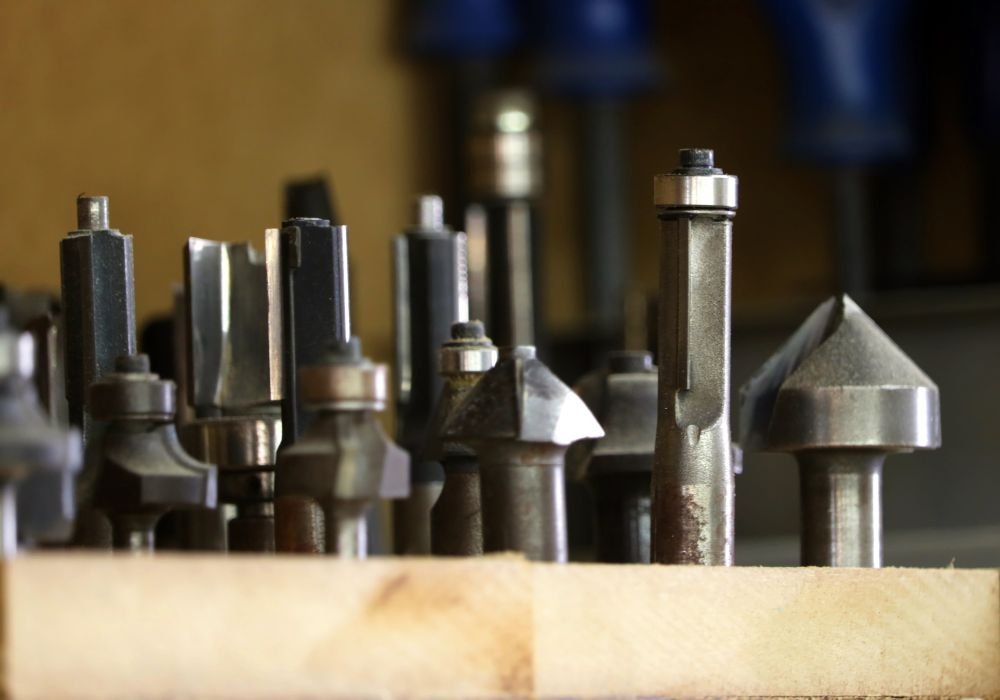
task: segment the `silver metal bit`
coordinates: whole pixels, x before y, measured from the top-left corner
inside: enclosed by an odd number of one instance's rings
[[[564,483],[564,458],[567,447],[578,440],[604,437],[604,431],[582,400],[535,357],[535,349],[530,346],[501,349],[498,364],[485,374],[449,416],[443,435],[475,450],[479,460],[484,552],[519,551],[532,560],[562,562],[568,560]]]
[[[586,375],[574,388],[604,427],[605,437],[595,441],[579,441],[568,449],[566,463],[571,477],[587,481],[593,495],[595,506],[596,560],[604,562],[631,563],[650,563],[650,482],[653,465],[657,415],[658,377],[650,353],[641,351],[624,351],[611,354],[606,368]]]
[[[387,398],[387,367],[364,359],[357,337],[348,342],[336,344],[322,362],[302,368],[300,375],[301,399],[316,411],[314,420],[296,443],[280,451],[276,476],[275,522],[277,551],[327,553],[342,557],[363,558],[367,555],[367,527],[365,515],[371,503],[378,498],[404,498],[409,490],[409,455],[385,436],[375,413],[384,409]]]
[[[659,401],[655,462],[652,480],[652,526],[651,561],[672,564],[732,565],[733,558],[734,489],[729,424],[730,376],[730,317],[732,222],[737,206],[737,179],[714,167],[712,150],[688,149],[680,151],[680,168],[654,179],[654,201],[661,226],[659,329]]]
[[[741,389],[740,427],[743,449],[794,452],[799,463],[802,516],[802,564],[809,566],[879,567],[882,561],[881,478],[883,462],[888,454],[940,447],[941,436],[938,388],[847,295],[826,300]]]
[[[486,335],[481,321],[454,323],[451,329],[451,339],[442,345],[438,358],[439,371],[444,380],[444,385],[431,422],[426,458],[440,462],[445,472],[443,488],[431,511],[431,554],[449,556],[472,556],[481,554],[483,546],[479,467],[474,451],[457,442],[446,439],[443,433],[444,425],[454,410],[484,374],[494,366],[497,360],[497,349]]]

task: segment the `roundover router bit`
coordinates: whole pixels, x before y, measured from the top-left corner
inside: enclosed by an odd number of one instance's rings
[[[654,455],[658,391],[658,376],[650,353],[642,351],[621,351],[609,355],[607,367],[585,375],[574,388],[604,428],[606,434],[602,439],[577,442],[568,449],[566,460],[572,478],[586,481],[593,495],[595,510],[596,558],[600,562],[619,563],[650,563],[650,484]]]
[[[484,552],[517,551],[536,561],[566,562],[568,558],[565,500],[564,459],[567,447],[577,440],[603,438],[604,431],[584,402],[537,358],[532,345],[501,349],[498,364],[486,373],[450,415],[444,429],[445,437],[473,448],[479,460]]]
[[[367,554],[367,528],[365,516],[371,502],[381,498],[404,498],[409,492],[409,455],[386,436],[375,414],[386,407],[388,367],[371,362],[362,356],[360,342],[354,336],[346,343],[336,343],[321,362],[304,367],[300,372],[300,399],[315,412],[312,423],[294,444],[280,450],[275,481],[275,522],[277,550],[283,552],[327,553],[346,558],[364,558]]]
[[[430,439],[426,455],[428,459],[440,461],[445,473],[444,486],[431,511],[431,554],[447,556],[473,556],[482,554],[483,546],[479,464],[474,451],[461,443],[446,438],[443,433],[446,421],[483,375],[495,365],[498,353],[497,349],[486,335],[481,321],[454,323],[451,328],[451,339],[440,347],[438,367],[444,381],[444,386],[431,422]]]
[[[0,308],[0,557],[6,558],[16,554],[19,536],[22,541],[32,542],[40,535],[50,542],[53,519],[62,520],[66,512],[72,513],[73,490],[64,488],[65,479],[59,478],[35,481],[36,493],[17,494],[17,485],[35,474],[47,472],[59,477],[64,473],[70,477],[79,470],[82,458],[81,437],[77,429],[64,430],[53,425],[43,411],[33,383],[34,345],[30,334],[16,332],[10,326],[6,309]],[[29,508],[39,512],[18,529],[18,503],[22,509]],[[57,506],[52,514],[54,500]]]
[[[89,393],[89,403],[95,419],[107,423],[97,449],[93,507],[106,515],[111,527],[111,546],[136,552],[152,551],[155,547],[155,525],[162,515],[171,510],[188,507],[215,508],[217,499],[217,474],[215,466],[195,460],[181,447],[174,422],[176,385],[150,372],[148,355],[121,355],[115,362],[114,370],[92,384]]]
[[[802,523],[802,565],[809,566],[881,567],[882,557],[881,480],[884,459],[891,454],[941,446],[939,395],[937,386],[848,295],[839,295],[823,303],[741,389],[740,426],[743,449],[794,453],[799,464]]]
[[[729,421],[732,221],[737,207],[737,178],[714,167],[714,154],[710,149],[687,149],[680,151],[680,167],[669,173],[654,177],[654,200],[661,229],[659,320],[659,386],[658,417],[652,487],[651,560],[656,563],[679,564],[731,565],[733,560],[734,492]]]

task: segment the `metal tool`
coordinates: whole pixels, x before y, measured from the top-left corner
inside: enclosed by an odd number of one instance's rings
[[[659,303],[659,405],[652,493],[651,560],[656,563],[731,565],[733,560],[734,489],[729,424],[730,375],[730,317],[732,222],[737,206],[737,179],[715,168],[711,149],[687,149],[680,151],[680,168],[654,179],[654,199],[661,228],[660,298]]]
[[[175,384],[150,373],[147,355],[133,355],[118,357],[113,370],[91,385],[88,402],[95,420],[108,422],[96,451],[93,507],[104,513],[110,524],[112,547],[136,552],[151,551],[155,548],[155,526],[161,516],[172,509],[190,507],[215,508],[217,492],[217,472],[215,466],[200,462],[186,453],[179,442],[173,421],[175,409]]]
[[[409,498],[395,502],[393,511],[395,551],[400,554],[428,554],[430,550],[430,511],[442,488],[444,473],[439,463],[424,458],[429,422],[443,382],[437,371],[437,355],[442,344],[448,340],[451,324],[468,318],[468,296],[465,273],[465,237],[445,226],[442,199],[435,195],[422,195],[416,201],[416,224],[393,240],[395,334],[396,356],[395,370],[397,442],[411,454],[411,486]]]
[[[650,563],[650,485],[656,435],[658,377],[650,352],[624,351],[611,354],[606,368],[586,375],[574,388],[602,425],[606,434],[599,440],[577,442],[569,448],[566,459],[567,469],[573,478],[587,480],[595,503],[596,559],[603,562],[630,563]]]
[[[381,498],[404,498],[409,490],[409,455],[385,435],[375,414],[384,409],[387,399],[387,366],[372,363],[361,355],[360,343],[355,336],[350,341],[334,345],[321,362],[304,367],[300,373],[301,400],[316,411],[314,420],[297,442],[279,452],[275,486],[275,518],[277,551],[327,553],[345,557],[364,558],[367,553],[367,526],[365,516],[371,502]]]
[[[6,308],[0,307],[0,557],[6,558],[16,554],[19,536],[22,541],[31,542],[39,540],[52,541],[60,535],[65,539],[72,533],[68,527],[58,528],[59,523],[65,524],[67,510],[72,517],[73,505],[72,478],[79,469],[82,461],[81,436],[77,429],[62,429],[53,425],[41,406],[33,383],[34,347],[31,335],[11,329]],[[52,474],[54,478],[34,479],[30,477],[40,473]],[[18,493],[18,482],[31,486],[25,493]]]
[[[582,400],[535,357],[535,349],[529,346],[501,349],[498,364],[483,376],[451,414],[445,425],[444,436],[475,450],[480,466],[483,537],[483,552],[520,551],[532,560],[564,562],[568,559],[564,486],[564,458],[567,447],[578,440],[603,437],[604,431]]]
[[[472,311],[485,321],[498,346],[529,345],[537,342],[538,329],[539,287],[536,271],[539,248],[538,231],[539,224],[538,205],[542,185],[541,138],[534,99],[528,91],[507,90],[487,93],[480,97],[474,113],[469,144],[469,156],[471,167],[470,186],[473,202],[467,214],[470,256],[470,297],[476,301]],[[485,318],[478,303],[486,303]]]
[[[826,300],[741,389],[740,431],[743,448],[794,453],[799,463],[802,515],[802,564],[808,566],[880,567],[882,561],[881,478],[884,459],[890,454],[941,446],[939,389],[846,294]]]
[[[472,556],[481,554],[483,550],[479,465],[474,451],[460,443],[447,439],[443,434],[444,426],[454,410],[485,373],[494,366],[497,360],[497,349],[486,335],[481,321],[454,323],[451,328],[451,339],[442,345],[438,357],[438,368],[445,382],[429,428],[429,442],[425,458],[441,462],[445,476],[444,485],[431,511],[431,552],[436,555],[457,556]]]

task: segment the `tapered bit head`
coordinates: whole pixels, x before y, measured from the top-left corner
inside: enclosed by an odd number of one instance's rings
[[[535,349],[529,345],[502,349],[498,364],[483,376],[461,404],[455,408],[445,426],[444,432],[446,437],[471,444],[498,441],[552,444],[566,446],[578,440],[604,437],[604,431],[584,401],[549,370],[535,355]]]
[[[892,452],[939,447],[941,438],[938,386],[845,294],[826,300],[741,389],[740,431],[743,448],[782,451],[831,448],[874,448]]]

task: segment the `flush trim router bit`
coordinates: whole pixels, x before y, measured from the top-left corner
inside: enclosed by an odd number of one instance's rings
[[[378,498],[404,498],[409,490],[409,455],[385,436],[375,413],[384,409],[387,398],[387,366],[374,364],[362,356],[357,337],[329,349],[322,361],[302,368],[300,379],[301,399],[316,412],[311,424],[294,445],[282,448],[279,454],[275,485],[275,521],[277,550],[283,552],[326,553],[346,558],[364,558],[367,554],[367,526],[365,516],[370,504]]]
[[[442,384],[436,362],[439,349],[448,339],[451,325],[468,317],[468,296],[466,284],[464,234],[457,234],[445,226],[442,199],[435,195],[422,195],[416,201],[416,224],[393,240],[395,333],[396,354],[397,440],[411,455],[411,488],[409,498],[395,502],[393,510],[394,550],[399,554],[430,554],[430,511],[442,488],[444,476],[440,463],[425,458],[429,424]]]
[[[604,437],[604,431],[582,400],[535,357],[535,348],[530,346],[501,349],[497,365],[485,374],[451,414],[445,425],[444,436],[474,449],[479,460],[484,552],[518,551],[534,561],[566,562],[568,558],[564,473],[564,459],[567,447],[578,440]]]
[[[479,465],[474,451],[460,443],[445,438],[443,431],[445,424],[452,413],[485,373],[496,364],[498,351],[486,335],[481,321],[453,323],[451,330],[451,339],[442,345],[438,358],[439,371],[445,382],[431,422],[427,459],[439,460],[445,472],[445,481],[441,492],[431,511],[431,553],[435,555],[454,556],[473,556],[481,554],[483,550]]]
[[[590,373],[581,379],[574,388],[601,423],[607,435],[597,441],[581,441],[572,445],[567,453],[567,468],[572,478],[586,480],[594,499],[595,511],[596,559],[602,562],[627,563],[650,563],[650,485],[656,433],[658,378],[650,353],[641,351],[623,351],[610,354],[606,368]]]
[[[91,384],[89,402],[96,420],[108,422],[99,444],[93,506],[105,514],[111,526],[113,548],[147,553],[155,548],[155,525],[163,514],[176,508],[193,507],[213,508],[216,504],[217,490],[216,467],[194,459],[182,449],[173,421],[175,410],[175,385],[150,372],[148,355],[133,355],[118,357],[113,371]]]
[[[654,199],[661,228],[659,320],[659,398],[655,460],[652,479],[652,527],[651,557],[653,562],[675,564],[732,565],[733,556],[734,489],[729,424],[730,376],[730,317],[732,222],[737,206],[737,178],[715,168],[711,149],[687,149],[680,151],[680,168],[654,179]]]
[[[881,482],[883,461],[891,454],[941,446],[939,389],[846,294],[825,301],[741,389],[740,431],[743,448],[794,453],[799,463],[802,520],[801,563],[806,566],[881,567],[882,558]]]

